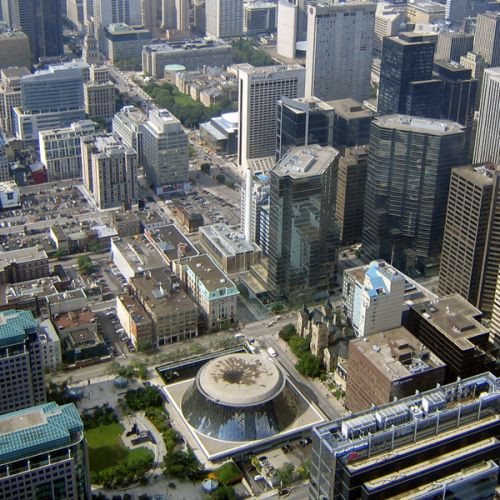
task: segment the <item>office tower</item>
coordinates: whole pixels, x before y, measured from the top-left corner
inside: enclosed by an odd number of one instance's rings
[[[368,151],[365,146],[346,147],[343,154],[339,161],[336,202],[336,216],[339,226],[339,236],[343,245],[361,241],[364,210],[367,167]]]
[[[78,178],[82,177],[82,159],[80,141],[80,137],[96,133],[96,124],[88,119],[80,122],[73,123],[68,127],[58,129],[39,131],[39,138],[40,162],[46,167],[47,173],[47,181],[51,182],[60,180]]]
[[[68,126],[73,122],[85,119],[83,89],[83,72],[88,65],[79,63],[67,63],[58,65],[51,65],[45,70],[21,77],[21,107],[13,109],[14,128],[17,137],[22,140],[29,141],[37,139],[39,130],[43,130]]]
[[[492,313],[491,324],[491,339],[496,349],[500,349],[500,267],[497,277],[497,279],[495,295]]]
[[[189,32],[189,0],[175,0],[176,25],[176,29],[180,31]]]
[[[99,48],[98,42],[94,31],[95,27],[93,21],[87,21],[85,27],[86,25],[86,31],[83,43],[82,55],[82,59],[88,64],[96,64],[100,62],[102,58]]]
[[[477,19],[473,50],[475,53],[480,54],[487,63],[492,67],[496,67],[500,66],[500,12],[486,12],[483,14],[478,15]]]
[[[471,70],[471,76],[478,80],[478,89],[477,93],[475,109],[478,110],[479,108],[481,91],[482,87],[483,74],[485,69],[488,68],[488,65],[480,55],[473,52],[468,52],[467,55],[460,57],[460,65],[466,68]]]
[[[14,66],[29,67],[31,64],[31,56],[28,36],[21,32],[15,32],[9,31],[4,33],[0,33],[0,69],[14,67]]]
[[[10,137],[14,132],[12,108],[21,106],[22,102],[21,95],[21,78],[26,75],[30,74],[27,68],[21,67],[13,67],[0,70],[0,128]]]
[[[278,100],[276,139],[276,160],[281,159],[292,146],[302,146],[312,144],[318,144],[322,146],[331,145],[333,140],[333,126],[334,110],[329,104],[315,97],[298,98],[294,99],[284,97]]]
[[[368,98],[370,94],[370,78],[372,58],[373,32],[375,13],[375,4],[366,2],[343,3],[311,5],[308,10],[308,17],[306,63],[306,96],[315,96],[323,100],[328,100],[350,98],[360,101]]]
[[[6,137],[0,129],[0,182],[6,181],[10,179],[9,168],[9,164],[6,152],[7,142]]]
[[[206,20],[206,36],[213,39],[229,38],[243,35],[243,0],[205,0]]]
[[[113,116],[112,125],[112,129],[113,133],[121,138],[123,144],[127,147],[133,149],[137,152],[138,160],[138,166],[143,166],[143,126],[147,120],[147,117],[138,109],[133,106],[124,106],[122,110]]]
[[[206,30],[206,19],[205,0],[193,0],[194,22],[194,28],[197,33],[205,34]]]
[[[435,354],[447,364],[447,380],[452,381],[458,377],[463,378],[479,374],[494,368],[495,358],[488,353],[489,345],[489,329],[481,323],[482,312],[459,295],[455,293],[436,299],[410,304],[409,316],[406,327]]]
[[[395,36],[399,34],[405,18],[406,5],[395,5],[384,2],[378,2],[376,10],[374,24],[373,51],[373,58],[381,58],[382,54],[383,38],[388,37]]]
[[[90,478],[88,467],[88,453],[83,423],[74,404],[60,405],[54,402],[44,404],[10,412],[0,417],[3,445],[0,452],[0,497],[4,499],[30,499],[39,498],[84,500],[91,497]]]
[[[74,27],[80,31],[83,31],[85,22],[84,13],[84,2],[87,0],[66,0],[66,16],[68,20],[72,23]]]
[[[473,161],[475,163],[491,162],[496,164],[500,164],[500,122],[499,118],[500,114],[500,68],[496,68],[486,69],[483,74],[483,79],[481,91],[481,98],[479,116],[475,141]]]
[[[380,258],[387,260],[403,271],[415,269],[422,273],[429,266],[436,265],[440,254],[451,168],[462,164],[464,159],[465,133],[461,125],[444,120],[424,119],[399,115],[376,117],[372,123],[370,136],[362,247],[364,254],[371,259]]]
[[[93,137],[85,136],[81,138],[83,180],[86,189],[93,198],[98,208],[103,209],[125,205],[130,206],[138,197],[137,164],[137,153],[121,144],[117,137],[110,135],[101,135]]]
[[[496,462],[500,446],[497,436],[500,429],[500,424],[497,414],[500,397],[497,378],[489,372],[466,380],[462,380],[361,412],[348,415],[339,419],[313,428],[313,436],[309,499],[318,500],[342,498],[348,500],[363,498],[441,498],[445,497],[476,498],[494,498],[499,468]]]
[[[432,79],[433,62],[435,42],[431,41],[424,35],[413,33],[402,33],[397,37],[388,37],[383,39],[383,49],[381,62],[380,85],[378,100],[378,113],[384,115],[397,113],[413,115],[411,102],[412,94],[416,89],[410,83],[417,82],[424,85]],[[435,100],[435,94],[429,94],[429,100]]]
[[[446,0],[445,13],[445,19],[449,22],[455,24],[461,24],[466,16],[467,8],[467,0]]]
[[[153,39],[160,37],[161,9],[162,4],[161,0],[141,0],[140,9],[141,7],[141,25],[152,34]]]
[[[122,23],[114,23],[104,28],[103,49],[103,53],[108,60],[113,64],[124,70],[137,70],[141,67],[143,47],[151,43],[152,39],[151,32],[141,27],[129,26]]]
[[[438,24],[444,21],[445,17],[445,6],[440,3],[429,1],[427,2],[409,3],[407,4],[406,17],[408,23],[413,24]]]
[[[159,195],[167,191],[174,191],[178,189],[183,189],[184,183],[188,181],[188,169],[189,165],[188,154],[188,138],[178,119],[167,110],[156,109],[149,112],[147,121],[143,126],[143,157],[145,177]]]
[[[93,20],[95,24],[95,33],[102,49],[104,46],[104,29],[110,25],[116,23],[123,23],[132,26],[140,26],[142,21],[141,6],[141,0],[94,0],[93,9]]]
[[[488,316],[492,314],[500,257],[500,247],[498,243],[500,236],[500,166],[488,165],[459,167],[452,170],[439,276],[439,293],[443,295],[457,292]]]
[[[298,64],[255,67],[249,64],[241,64],[236,66],[239,78],[239,112],[238,161],[240,165],[255,167],[259,170],[273,165],[276,151],[276,127],[277,105],[278,100],[284,97],[293,98],[304,97],[305,69]]]
[[[248,35],[274,32],[276,29],[276,19],[277,7],[276,3],[268,2],[245,2],[243,8],[243,32]]]
[[[41,346],[37,331],[37,324],[30,311],[5,310],[0,312],[0,349],[1,353],[0,362],[0,414],[31,406],[45,402],[45,390]]]
[[[425,391],[444,383],[446,372],[446,365],[404,327],[399,327],[382,331],[364,338],[356,339],[349,342],[347,377],[345,396],[345,407],[352,412],[356,412],[389,403],[395,400],[414,395],[418,391]]]
[[[336,183],[339,154],[334,148],[312,145],[301,147],[294,147],[278,162],[271,172],[268,282],[272,294],[277,300],[283,299],[290,303],[303,304],[322,297],[327,297],[335,279],[338,242],[338,231],[335,221],[335,203]]]
[[[104,66],[98,67],[92,64],[90,72],[90,82],[84,85],[84,100],[85,112],[90,119],[109,121],[112,119],[115,111],[115,103],[116,95],[115,84],[111,81],[108,68]]]
[[[470,33],[466,33],[462,31],[441,31],[438,36],[438,40],[434,56],[434,61],[443,61],[441,60],[449,61],[460,62],[460,58],[472,50],[474,38],[474,35]]]
[[[297,44],[298,42],[307,40],[307,11],[309,0],[279,0],[277,4],[277,44],[276,49],[278,55],[285,57],[289,59],[294,59],[296,55]]]

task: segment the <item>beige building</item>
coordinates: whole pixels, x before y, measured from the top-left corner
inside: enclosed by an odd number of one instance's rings
[[[198,309],[196,305],[186,292],[181,290],[179,284],[172,283],[169,270],[163,268],[144,272],[144,275],[132,278],[131,284],[138,301],[150,317],[152,321],[153,339],[154,347],[169,344],[198,336]]]
[[[90,82],[84,85],[84,99],[85,111],[90,119],[99,119],[108,121],[112,119],[115,111],[115,84],[110,80],[109,71],[104,65],[100,67],[92,65],[90,71]]]
[[[213,331],[237,322],[237,299],[239,292],[236,286],[208,255],[198,255],[198,256],[182,259],[175,262],[176,272],[180,277],[185,288],[198,305],[208,330]]]
[[[115,135],[101,135],[91,139],[87,137],[82,138],[82,165],[84,184],[87,191],[93,198],[99,209],[104,209],[125,204],[130,206],[137,199],[138,193],[137,168],[137,154],[134,150],[124,147]]]
[[[8,283],[13,283],[37,279],[45,277],[49,275],[49,267],[48,258],[46,252],[37,246],[34,246],[5,252],[0,252],[0,284],[4,285]]]
[[[153,324],[151,319],[139,302],[135,297],[126,294],[117,296],[116,313],[119,321],[126,334],[131,340],[136,349],[140,351],[150,349],[154,343],[153,332]]]
[[[8,32],[0,34],[0,68],[8,68],[12,66],[24,66],[29,67],[31,64],[31,57],[28,37],[22,32]]]
[[[22,106],[21,91],[21,77],[31,74],[26,67],[10,67],[0,71],[0,75],[1,79],[0,84],[0,126],[8,136],[14,135],[13,120],[13,116],[12,112],[13,108]]]
[[[427,1],[416,3],[408,3],[406,13],[408,22],[414,24],[431,24],[439,20],[445,21],[445,5],[440,3]]]

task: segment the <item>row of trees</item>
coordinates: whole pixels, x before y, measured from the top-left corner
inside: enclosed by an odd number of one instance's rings
[[[153,467],[154,459],[152,455],[138,457],[132,460],[123,461],[112,467],[107,468],[95,474],[93,481],[98,484],[102,484],[106,488],[118,488],[127,486],[138,482],[143,485],[147,483],[146,473]]]
[[[231,42],[233,63],[248,63],[254,66],[267,66],[276,64],[274,61],[269,55],[262,51],[255,48],[251,41],[242,38]]]

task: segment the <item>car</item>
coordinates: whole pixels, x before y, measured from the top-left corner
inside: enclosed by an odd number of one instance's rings
[[[268,461],[268,457],[266,456],[262,456],[258,458],[260,464],[261,463],[266,463]]]
[[[308,445],[312,442],[312,439],[310,438],[307,438],[299,440],[299,444],[303,447],[307,446]]]
[[[237,339],[241,339],[245,338],[245,335],[241,333],[238,333],[234,335],[234,338]]]
[[[260,481],[264,480],[264,477],[262,475],[258,474],[253,477],[254,481]]]
[[[278,355],[274,348],[270,347],[267,350],[268,354],[272,357],[277,357]]]

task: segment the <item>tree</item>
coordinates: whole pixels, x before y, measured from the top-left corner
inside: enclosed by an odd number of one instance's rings
[[[296,335],[296,329],[294,325],[290,323],[286,325],[280,330],[279,335],[285,342],[289,342],[290,341],[292,337]]]
[[[288,342],[291,350],[300,359],[306,353],[310,352],[310,337],[303,338],[297,335],[293,335]]]
[[[231,486],[225,485],[220,485],[219,488],[210,494],[210,499],[213,500],[236,500],[237,498],[236,494],[234,490]]]
[[[200,166],[200,170],[204,173],[208,175],[210,175],[211,165],[208,163],[202,163]]]
[[[220,184],[224,184],[226,179],[225,175],[220,173],[216,175],[216,179]]]
[[[135,411],[145,410],[149,408],[160,407],[162,406],[162,399],[160,391],[155,387],[150,386],[146,387],[127,391],[125,397],[128,407]]]
[[[290,463],[285,463],[281,468],[277,470],[277,475],[280,481],[282,487],[289,485],[293,480],[294,470],[294,466]]]
[[[94,268],[92,261],[89,256],[83,255],[82,255],[77,258],[77,265],[80,272],[87,275],[92,273]]]
[[[180,450],[169,452],[164,456],[164,474],[168,477],[172,477],[184,480],[188,479],[194,481],[200,479],[204,472],[201,465],[192,451],[189,448],[187,452],[181,451]]]
[[[233,189],[235,185],[235,183],[233,179],[227,178],[225,180],[225,185],[230,188]]]
[[[305,352],[299,359],[299,360],[295,366],[296,368],[302,375],[313,378],[320,376],[322,372],[321,360],[309,352]]]

